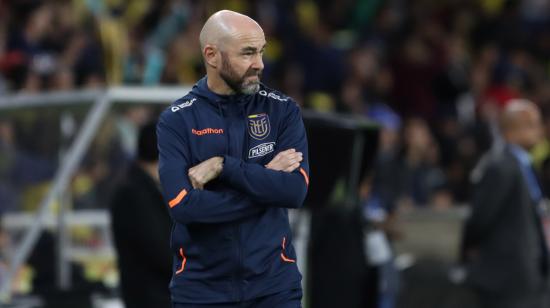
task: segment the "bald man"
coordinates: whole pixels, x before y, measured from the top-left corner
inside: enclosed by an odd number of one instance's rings
[[[463,242],[463,260],[467,263],[468,275],[467,281],[477,294],[482,307],[515,308],[537,308],[548,307],[548,268],[549,264],[548,251],[541,223],[541,209],[543,196],[531,163],[531,159],[528,151],[542,139],[542,128],[540,112],[535,104],[526,100],[513,100],[506,105],[501,117],[501,132],[505,143],[492,151],[483,158],[474,174],[474,188],[472,202],[472,212],[467,222]]]
[[[262,28],[250,17],[231,11],[220,11],[211,16],[206,22],[200,34],[200,42],[207,75],[196,83],[191,92],[175,102],[161,114],[157,128],[159,155],[159,173],[163,191],[174,225],[171,237],[171,246],[173,253],[173,273],[170,285],[171,297],[175,307],[299,307],[302,295],[300,274],[297,267],[288,218],[288,209],[301,207],[306,195],[309,182],[306,135],[299,107],[291,98],[262,84],[260,78],[263,68],[262,58],[266,43]]]

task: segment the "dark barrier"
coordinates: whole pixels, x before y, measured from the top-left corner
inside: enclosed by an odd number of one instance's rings
[[[375,157],[378,141],[378,128],[376,124],[362,117],[320,113],[309,111],[303,111],[303,116],[308,136],[310,169],[310,175],[311,181],[305,205],[311,208],[322,208],[326,206],[337,180],[341,179],[345,180],[346,200],[352,208],[357,204],[357,190],[360,179],[370,170]]]
[[[310,176],[311,180],[306,205],[312,212],[311,228],[308,257],[308,297],[309,307],[322,308],[327,307],[373,307],[376,300],[376,272],[367,266],[363,250],[363,222],[359,207],[358,189],[360,181],[371,169],[377,151],[378,137],[378,126],[362,118],[308,112],[304,112],[304,118],[309,140]],[[338,181],[343,181],[344,198],[335,202],[329,201]]]

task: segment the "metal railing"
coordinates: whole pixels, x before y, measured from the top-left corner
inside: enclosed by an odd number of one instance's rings
[[[0,283],[0,303],[9,303],[11,299],[12,284],[18,270],[25,262],[39,238],[52,203],[66,193],[71,178],[75,173],[91,143],[113,103],[131,103],[168,104],[187,93],[191,87],[154,87],[150,88],[136,87],[114,87],[101,90],[68,91],[37,94],[22,94],[0,97],[0,111],[33,107],[38,108],[82,104],[92,104],[76,137],[68,149],[62,163],[54,176],[53,183],[46,196],[41,201],[35,215],[35,222],[25,233],[21,242],[17,245],[10,261],[8,270],[4,278]],[[58,286],[63,289],[70,286],[70,278],[69,265],[63,253],[58,253]],[[61,209],[58,213],[58,241],[60,246],[67,245],[67,212]]]

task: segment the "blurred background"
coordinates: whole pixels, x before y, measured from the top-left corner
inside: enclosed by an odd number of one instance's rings
[[[0,254],[0,281],[12,298],[4,304],[19,307],[123,307],[109,211],[115,189],[136,156],[139,128],[154,120],[171,101],[182,96],[204,73],[197,37],[206,18],[219,9],[230,9],[252,16],[264,29],[268,43],[264,58],[263,82],[293,97],[304,109],[310,140],[312,187],[305,208],[294,215],[293,224],[300,232],[302,268],[306,272],[306,307],[331,307],[331,296],[343,307],[474,307],[469,293],[461,284],[461,272],[457,267],[462,229],[470,198],[470,172],[496,137],[496,121],[503,106],[512,98],[528,98],[540,106],[550,135],[550,0],[339,0],[225,1],[139,0],[0,0]],[[544,191],[550,189],[550,143],[547,138],[532,151]],[[331,258],[331,240],[345,247]],[[348,156],[344,165],[319,164]],[[80,140],[89,140],[79,151],[72,147]],[[14,270],[9,269],[18,257],[23,263]],[[339,263],[327,271],[326,264]]]

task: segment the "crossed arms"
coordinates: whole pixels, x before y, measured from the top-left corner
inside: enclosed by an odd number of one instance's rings
[[[223,169],[223,164],[224,158],[220,156],[215,156],[189,169],[188,174],[191,183],[194,189],[198,189],[202,190],[206,184],[219,176]],[[265,167],[265,168],[277,171],[281,171],[289,173],[297,169],[300,165],[300,163],[303,159],[303,152],[298,152],[294,149],[289,149],[278,153]]]
[[[296,208],[301,206],[307,192],[309,168],[307,161],[307,140],[298,107],[289,115],[282,131],[277,138],[278,148],[283,149],[265,166],[255,163],[250,163],[228,155],[212,157],[196,165],[192,165],[185,135],[179,133],[185,129],[177,126],[179,122],[174,122],[170,125],[161,117],[158,125],[159,163],[159,172],[163,193],[168,203],[172,218],[181,223],[214,223],[232,221],[255,215],[270,207]],[[214,190],[205,189],[205,185],[215,179],[219,179],[224,185]]]

